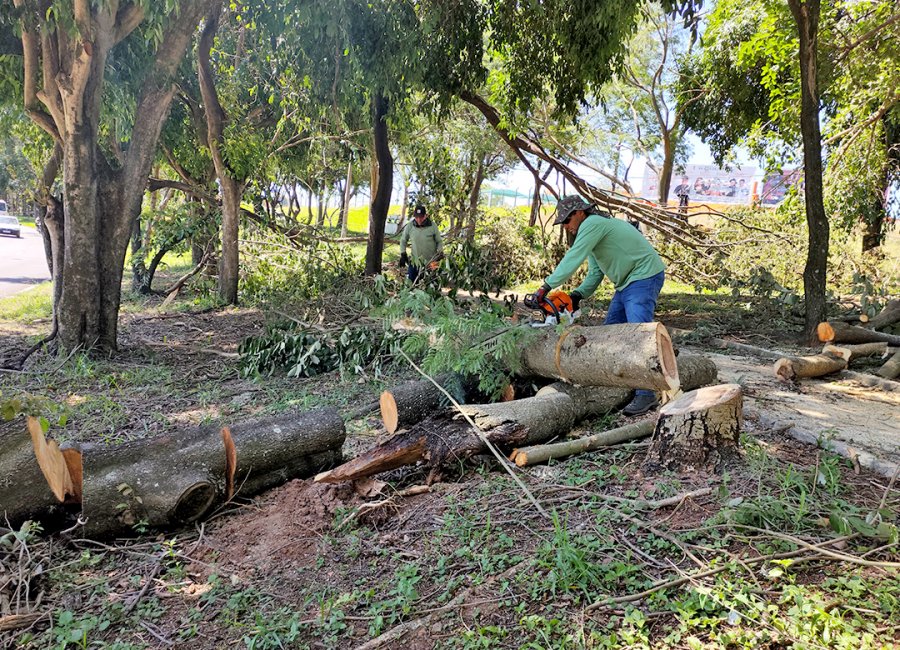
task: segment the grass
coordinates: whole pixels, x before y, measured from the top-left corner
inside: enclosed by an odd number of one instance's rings
[[[25,323],[52,317],[52,282],[44,282],[34,287],[16,294],[5,298],[0,298],[0,320],[15,321]]]

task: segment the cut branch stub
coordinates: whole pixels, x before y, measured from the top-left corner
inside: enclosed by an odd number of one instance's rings
[[[673,391],[679,388],[678,366],[669,334],[660,323],[632,323],[626,324],[586,327],[572,326],[558,333],[554,330],[547,331],[526,346],[522,354],[524,373],[556,378],[571,383],[586,386],[605,386]]]
[[[724,384],[699,389],[685,394],[661,409],[650,447],[643,467],[650,472],[665,469],[681,471],[702,469],[720,471],[730,462],[740,457],[739,448],[739,439],[742,423],[742,391],[738,384]]]
[[[60,500],[54,494],[38,462],[33,443],[25,422],[19,418],[6,422],[0,422],[0,521],[4,527],[7,520],[13,525],[17,525],[26,519],[32,519],[51,512],[60,505]],[[66,479],[60,479],[64,485]]]

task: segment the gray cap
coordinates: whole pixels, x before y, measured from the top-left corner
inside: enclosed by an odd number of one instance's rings
[[[580,196],[574,195],[570,195],[562,198],[557,205],[557,216],[552,225],[558,225],[564,223],[574,211],[583,210],[589,210],[593,205],[585,201]]]

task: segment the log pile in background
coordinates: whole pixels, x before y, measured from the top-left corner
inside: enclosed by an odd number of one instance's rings
[[[345,433],[343,421],[335,409],[320,409],[303,413],[296,412],[240,422],[227,427],[198,427],[114,446],[91,445],[60,447],[45,438],[37,419],[28,418],[28,432],[6,432],[0,438],[0,469],[17,467],[10,475],[12,489],[4,489],[0,498],[0,510],[12,521],[43,514],[55,503],[80,504],[86,522],[84,534],[96,537],[126,533],[139,524],[150,526],[170,526],[198,520],[215,507],[238,495],[249,496],[294,478],[307,477],[340,462]]]

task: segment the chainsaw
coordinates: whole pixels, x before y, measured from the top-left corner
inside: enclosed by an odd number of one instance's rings
[[[530,309],[534,310],[532,326],[537,327],[545,327],[554,326],[560,323],[570,325],[581,314],[580,310],[574,310],[573,301],[567,292],[556,289],[539,298],[537,294],[527,294],[523,300],[524,305]]]

